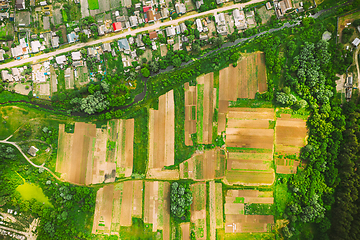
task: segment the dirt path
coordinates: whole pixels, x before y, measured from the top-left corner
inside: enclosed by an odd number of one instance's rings
[[[7,63],[0,65],[0,69],[9,68],[24,64],[38,61],[46,58],[53,57],[60,54],[79,49],[85,47],[94,45],[109,41],[112,41],[119,38],[125,37],[130,34],[134,35],[138,33],[158,29],[162,27],[173,25],[177,25],[181,22],[191,19],[207,15],[242,7],[246,7],[248,5],[261,2],[264,0],[253,0],[246,3],[240,3],[212,10],[183,17],[173,20],[165,22],[159,22],[159,21],[152,25],[142,28],[138,28],[133,30],[131,29],[122,33],[117,34],[107,37],[105,37],[85,43],[78,43],[62,49],[59,49],[53,52],[43,54],[36,56]]]
[[[357,78],[358,76],[357,84],[357,88],[360,88],[360,72],[359,68],[358,55],[360,47],[358,46],[355,51],[354,56],[355,54],[355,62],[357,70]]]

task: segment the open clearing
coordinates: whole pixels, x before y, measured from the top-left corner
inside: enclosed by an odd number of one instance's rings
[[[213,99],[216,99],[216,88],[214,88],[214,72],[198,77],[197,80],[196,92],[197,98],[197,106],[196,110],[197,110],[196,118],[197,142],[200,144],[212,144],[213,120],[214,108],[215,108]]]
[[[115,120],[111,121],[106,125],[101,128],[96,128],[96,124],[91,124],[79,122],[75,123],[74,133],[69,133],[65,132],[65,125],[60,123],[59,128],[58,149],[57,154],[56,171],[62,173],[61,177],[65,180],[73,183],[82,184],[93,184],[107,182],[114,182],[116,176],[130,176],[132,172],[134,123],[133,119],[127,120]]]
[[[274,215],[245,215],[245,205],[254,203],[259,204],[273,204],[273,192],[261,192],[257,190],[229,190],[226,192],[225,201],[226,201],[224,209],[225,209],[225,233],[234,233],[257,232],[267,232],[271,231],[271,225],[274,224]]]
[[[161,182],[155,181],[149,182],[148,180],[145,184],[144,209],[144,223],[152,224],[154,233],[158,230],[162,230],[163,235],[163,239],[166,240],[170,239],[170,182]]]
[[[254,185],[271,185],[275,179],[274,169],[272,168],[273,158],[274,136],[274,129],[269,129],[270,125],[270,121],[275,121],[275,113],[273,109],[267,108],[229,108],[227,115],[226,141],[227,153],[227,169],[225,182],[231,184]]]
[[[339,18],[338,25],[337,30],[338,28],[338,33],[337,31],[339,42],[343,41],[342,40],[342,32],[345,27],[354,29],[354,31],[353,35],[350,39],[350,43],[351,42],[354,40],[355,36],[358,36],[358,33],[357,28],[351,25],[348,26],[347,24],[352,22],[357,19],[360,19],[360,11],[358,11],[341,17]],[[346,44],[345,42],[344,44]]]
[[[203,240],[207,239],[206,218],[206,184],[204,183],[197,183],[190,186],[190,190],[192,191],[193,201],[192,205],[191,206],[191,221],[194,225],[195,237],[198,240]]]
[[[161,169],[165,166],[169,166],[174,164],[174,119],[175,115],[174,110],[174,95],[172,90],[167,93],[159,97],[158,110],[150,109],[149,114],[149,169]]]
[[[142,218],[143,181],[139,180],[129,181],[111,185],[107,185],[99,189],[97,193],[92,233],[95,234],[108,234],[113,233],[118,234],[121,226],[132,226],[132,217]]]
[[[225,152],[219,148],[215,148],[217,149],[206,150],[202,153],[198,154],[194,154],[191,158],[180,164],[180,178],[185,179],[190,179],[203,181],[204,180],[218,179],[223,177],[225,175],[226,161],[225,156]]]
[[[185,89],[185,127],[184,125],[185,133],[185,145],[190,146],[194,145],[193,144],[191,137],[191,133],[192,134],[196,133],[196,123],[197,115],[196,117],[197,109],[197,99],[196,86],[189,86],[189,83],[185,83],[184,87]]]
[[[276,172],[283,174],[293,174],[297,172],[297,168],[300,162],[297,159],[299,155],[301,148],[306,145],[307,130],[306,125],[306,121],[302,119],[292,118],[291,119],[291,115],[285,114],[281,114],[281,118],[277,119],[275,128],[276,130],[276,139],[275,152],[277,156],[275,160],[276,166]]]

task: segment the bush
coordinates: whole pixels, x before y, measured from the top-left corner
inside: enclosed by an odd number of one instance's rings
[[[349,28],[345,28],[344,30],[343,28],[342,35],[342,43],[347,43],[351,40],[350,39],[354,32],[354,29]]]

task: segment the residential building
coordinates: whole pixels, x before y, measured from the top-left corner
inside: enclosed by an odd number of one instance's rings
[[[347,84],[348,86],[352,86],[353,84],[353,77],[351,76],[350,75],[347,79]]]
[[[28,154],[34,157],[36,156],[36,153],[40,150],[36,148],[37,147],[31,146],[28,151]]]
[[[78,52],[71,52],[71,56],[73,61],[77,61],[82,59],[82,57],[80,51],[76,51]]]
[[[32,53],[38,53],[40,49],[41,45],[39,41],[38,40],[36,41],[32,41],[30,44]]]
[[[266,5],[267,10],[270,10],[272,7],[271,3],[269,2],[267,2]]]
[[[169,10],[166,8],[162,8],[160,12],[161,12],[161,16],[164,20],[164,18],[168,18],[170,13],[169,14]]]
[[[59,65],[63,65],[67,63],[67,60],[65,55],[60,55],[62,56],[57,56],[55,59],[57,64]]]
[[[154,51],[157,50],[156,42],[154,40],[152,43],[152,48]]]
[[[129,19],[130,23],[130,27],[136,27],[138,24],[138,20],[136,16],[130,16]]]
[[[176,34],[180,34],[181,33],[180,26],[178,25],[175,26],[176,32]]]
[[[75,61],[72,63],[73,67],[79,67],[84,66],[83,63],[83,61],[81,60],[79,61]]]
[[[82,30],[78,27],[77,26],[74,30],[76,33],[81,31]]]
[[[286,13],[287,11],[292,9],[293,8],[291,0],[285,0],[275,3],[274,1],[275,11],[278,18],[282,18]]]
[[[59,37],[57,36],[54,37],[53,36],[51,40],[52,48],[58,48],[59,46]]]
[[[145,13],[151,9],[151,6],[143,6],[143,12]]]
[[[204,4],[203,0],[199,0],[201,1],[196,1],[195,4],[196,4],[196,8],[199,9],[201,6],[202,5]]]
[[[151,32],[149,33],[149,37],[152,41],[153,39],[156,40],[158,35],[156,31]]]
[[[46,1],[42,1],[38,4],[40,4],[40,6],[46,6],[47,4],[47,2]]]
[[[225,24],[225,17],[224,13],[217,14],[215,13],[214,15],[215,19],[215,23],[220,26],[226,25]]]
[[[186,23],[181,23],[180,26],[181,33],[182,33],[186,32],[184,31],[187,30],[187,28],[185,24]]]
[[[151,9],[146,12],[147,19],[149,23],[152,22],[154,22],[155,18],[154,19],[154,14],[153,9],[152,11]]]
[[[2,49],[0,49],[0,61],[4,61],[5,60],[4,57],[5,51]]]
[[[82,31],[89,39],[91,35],[91,31],[88,29],[83,29]]]
[[[130,50],[130,46],[128,40],[125,38],[121,39],[119,39],[118,42],[119,49],[122,51],[123,50]]]
[[[69,34],[67,34],[67,37],[68,43],[73,43],[77,41],[78,41],[79,37],[74,31]]]
[[[202,40],[207,40],[208,39],[208,35],[206,34],[200,34],[199,39]]]
[[[122,30],[122,26],[121,22],[115,22],[112,24],[114,32],[117,32]]]
[[[228,33],[228,31],[226,25],[221,25],[223,26],[217,26],[217,32],[222,35],[227,35]]]
[[[7,81],[12,82],[13,80],[13,76],[10,74],[9,74],[8,70],[2,70],[1,75],[3,81]]]
[[[175,5],[175,9],[177,14],[185,14],[186,12],[186,7],[184,3],[176,3]]]
[[[0,13],[0,19],[2,22],[2,20],[10,18],[9,17],[9,12],[4,12]]]
[[[247,25],[245,17],[244,12],[243,10],[240,11],[239,9],[235,9],[233,12],[234,22],[235,25],[238,30],[243,30],[247,28]]]
[[[360,39],[359,38],[355,38],[353,42],[352,43],[356,48],[360,43]]]
[[[106,52],[111,52],[111,47],[110,43],[103,43],[103,51]]]
[[[87,52],[88,56],[93,57],[97,56],[96,55],[96,50],[92,47],[88,48],[87,47]]]
[[[23,49],[19,44],[18,46],[17,46],[13,48],[11,48],[11,53],[14,58],[16,58],[22,56],[24,54]]]
[[[142,34],[138,34],[136,37],[135,41],[138,48],[139,47],[143,47],[144,45],[144,44],[142,40]]]
[[[101,25],[99,26],[98,27],[98,35],[101,36],[105,35],[106,28],[105,25]]]
[[[216,0],[216,3],[219,5],[225,2],[223,1],[225,0]]]
[[[203,27],[200,19],[196,19],[195,23],[196,23],[197,30],[200,32],[204,31],[203,30]]]
[[[16,0],[15,7],[17,10],[21,10],[25,9],[25,0]]]
[[[166,33],[167,37],[172,37],[176,35],[175,28],[176,27],[170,26],[166,28]]]

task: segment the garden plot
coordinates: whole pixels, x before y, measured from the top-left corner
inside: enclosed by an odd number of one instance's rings
[[[193,144],[191,137],[191,133],[192,134],[196,133],[196,121],[197,117],[196,115],[197,109],[196,86],[189,86],[189,83],[185,83],[184,87],[185,89],[185,127],[184,125],[185,133],[185,145],[190,146],[194,145]]]
[[[143,190],[143,181],[139,180],[129,181],[111,185],[107,185],[99,189],[97,193],[92,233],[95,234],[119,234],[120,226],[132,226],[132,217],[142,218]]]
[[[116,163],[116,177],[130,177],[132,173],[133,165],[133,151],[134,129],[134,119],[116,119],[108,122],[108,127],[107,125],[109,136],[107,146],[107,161],[111,162]]]
[[[225,233],[263,232],[267,232],[271,231],[271,225],[274,224],[274,215],[260,215],[271,213],[269,210],[274,201],[273,196],[273,191],[265,192],[261,192],[257,190],[228,190],[225,197]],[[252,204],[256,204],[258,207],[260,203],[263,208],[256,208],[255,210],[248,207]],[[249,215],[245,214],[248,210]]]
[[[165,166],[169,166],[174,164],[174,119],[175,115],[174,110],[174,98],[173,91],[169,91],[168,93],[159,97],[158,110],[150,109],[149,116],[149,169],[161,169]]]
[[[216,238],[216,228],[223,228],[223,211],[222,190],[222,184],[220,183],[215,183],[214,181],[210,181],[209,184],[209,207],[210,229],[210,239],[215,240]]]
[[[194,154],[191,158],[184,162],[180,164],[180,178],[185,179],[201,180],[205,180],[218,179],[224,177],[226,165],[225,152],[219,148],[207,150],[202,153],[198,154]]]
[[[65,70],[65,88],[68,89],[74,89],[74,75],[71,67],[70,67]]]
[[[114,182],[116,176],[130,176],[132,172],[132,156],[133,146],[132,148],[134,124],[132,119],[128,120],[117,120],[122,121],[116,129],[116,133],[111,132],[110,122],[101,128],[96,128],[96,125],[92,124],[76,122],[74,133],[66,133],[64,124],[59,125],[59,145],[57,155],[56,171],[62,173],[61,177],[65,180],[73,183],[82,184],[93,184],[107,182]],[[113,141],[115,134],[117,137],[120,131],[120,140]]]
[[[161,182],[155,181],[151,182],[147,181],[145,184],[144,209],[144,223],[152,224],[154,233],[158,230],[162,230],[163,235],[163,239],[166,240],[170,239],[170,182]]]
[[[50,69],[50,75],[51,91],[52,93],[57,92],[57,83],[58,83],[57,79],[57,75],[56,75],[54,67],[51,64]]]
[[[271,121],[275,121],[275,113],[273,109],[268,108],[229,108],[227,115],[228,118],[226,132],[227,162],[227,169],[225,182],[229,184],[256,185],[271,185],[275,179],[274,169],[272,168],[273,158],[274,136],[274,129],[269,129]]]
[[[204,183],[196,183],[198,184],[193,184],[189,187],[192,193],[193,198],[193,202],[191,205],[191,221],[194,225],[195,235],[195,239],[203,240],[207,239],[206,218],[206,184]]]
[[[181,232],[181,239],[184,240],[190,240],[190,223],[188,222],[186,223],[182,223],[180,224]]]
[[[26,27],[30,26],[31,21],[30,16],[31,18],[31,13],[27,11],[17,11],[16,14],[16,22],[18,26]]]
[[[60,8],[56,8],[58,9],[54,9],[53,12],[52,21],[54,25],[57,25],[62,23],[62,12]]]
[[[81,87],[86,84],[90,82],[88,70],[86,66],[82,66],[84,67],[79,67],[74,70],[75,77],[76,79],[75,84],[79,87]]]
[[[203,75],[197,78],[196,95],[197,93],[197,120],[196,124],[197,136],[197,142],[200,144],[212,144],[213,121],[214,107],[215,109],[214,102],[214,97],[216,100],[216,90],[213,83],[214,81],[214,73],[208,73],[210,74]]]
[[[278,155],[275,161],[276,165],[276,172],[284,174],[292,174],[297,172],[297,168],[300,162],[297,160],[300,152],[301,148],[306,145],[307,130],[306,125],[306,121],[302,119],[293,118],[288,114],[281,114],[281,118],[277,118],[275,127],[276,135],[276,141],[275,150],[277,155]]]
[[[225,130],[226,119],[225,115],[227,111],[229,101],[235,101],[239,98],[243,98],[254,99],[257,92],[264,92],[267,90],[266,75],[265,56],[263,52],[257,52],[256,53],[248,54],[244,55],[236,67],[230,66],[226,68],[219,71],[219,100],[218,123],[218,134]]]

